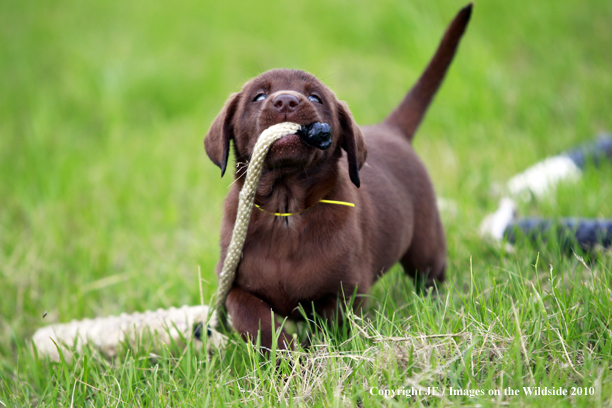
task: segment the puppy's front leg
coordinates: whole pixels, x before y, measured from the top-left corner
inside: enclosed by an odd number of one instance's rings
[[[255,344],[259,330],[260,336],[261,346],[268,349],[272,349],[272,343],[273,339],[272,332],[271,307],[265,301],[246,291],[239,287],[233,287],[229,293],[226,302],[227,309],[232,319],[232,324],[235,330],[245,339]],[[290,348],[292,338],[286,332],[276,321],[274,323],[276,332],[280,332],[277,345],[277,349],[284,350]]]

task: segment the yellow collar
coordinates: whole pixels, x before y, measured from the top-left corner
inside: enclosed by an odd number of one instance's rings
[[[277,216],[285,217],[294,215],[298,215],[306,211],[312,207],[309,207],[304,210],[300,212],[294,213],[276,213],[270,212],[264,209],[257,204],[254,204],[258,209],[269,214],[271,214]],[[347,202],[331,200],[325,200],[321,199],[323,200],[319,200],[319,203],[342,205],[351,207],[355,207],[355,204]]]

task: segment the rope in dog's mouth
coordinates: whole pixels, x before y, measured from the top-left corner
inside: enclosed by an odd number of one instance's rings
[[[79,353],[86,344],[90,344],[105,356],[114,358],[122,345],[129,344],[134,346],[157,347],[164,350],[167,344],[181,342],[193,335],[195,347],[206,345],[221,346],[226,341],[216,330],[208,331],[207,340],[202,341],[204,325],[209,324],[213,327],[217,325],[209,307],[203,304],[198,306],[165,309],[97,318],[93,319],[74,320],[68,323],[54,324],[40,328],[31,338],[39,355],[49,355],[53,361],[72,357],[74,349]],[[282,136],[298,132],[299,137],[306,142],[310,131],[310,142],[325,141],[326,136],[316,132],[316,128],[325,130],[325,126],[302,126],[292,123],[284,123],[271,127],[262,134],[257,142],[251,163],[247,169],[247,181],[240,194],[239,212],[223,270],[219,278],[219,288],[217,294],[217,323],[221,318],[226,327],[225,301],[233,283],[236,268],[240,259],[255,193],[265,157],[271,145]],[[153,335],[154,342],[148,344],[149,335]]]
[[[155,336],[156,341],[147,347],[159,346],[182,341],[192,335],[196,338],[195,347],[204,345],[201,337],[204,325],[218,326],[221,320],[223,326],[227,327],[225,305],[226,298],[233,284],[237,266],[240,260],[254,201],[255,191],[257,187],[265,158],[269,149],[274,142],[285,135],[295,133],[307,144],[307,140],[320,149],[325,149],[326,141],[330,134],[328,125],[319,123],[308,126],[302,126],[292,123],[281,123],[270,128],[263,132],[256,144],[252,160],[247,169],[246,181],[240,194],[239,209],[234,230],[222,272],[219,277],[219,287],[217,293],[217,315],[216,324],[210,308],[206,305],[158,310],[81,320],[60,324],[54,324],[38,329],[31,339],[39,355],[48,355],[55,361],[72,356],[74,346],[78,352],[87,344],[91,344],[107,357],[116,356],[121,344],[141,345],[143,340],[150,334]],[[207,345],[221,346],[226,341],[216,330],[208,331]],[[319,202],[340,203],[322,200]],[[348,202],[343,205],[353,205]]]
[[[331,133],[330,126],[325,123],[315,123],[309,126],[303,126],[290,122],[284,122],[272,126],[261,133],[255,145],[247,170],[245,181],[239,195],[239,203],[234,228],[221,273],[218,278],[218,286],[216,300],[217,320],[219,325],[227,329],[227,321],[226,300],[234,281],[238,264],[241,258],[255,197],[256,191],[263,168],[265,158],[273,143],[286,135],[297,134],[306,144],[324,150],[331,146]],[[326,203],[353,206],[355,204],[338,201],[328,200],[319,200]],[[292,213],[273,213],[274,215],[283,216],[295,215]]]

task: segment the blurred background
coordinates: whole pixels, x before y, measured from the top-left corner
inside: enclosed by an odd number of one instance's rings
[[[393,109],[428,63],[448,23],[466,2],[457,0],[376,1],[332,0],[244,2],[238,1],[23,1],[0,1],[0,354],[11,355],[11,338],[21,341],[45,323],[199,303],[198,271],[201,267],[206,302],[215,291],[221,209],[232,175],[220,179],[220,171],[207,158],[202,145],[204,134],[230,93],[238,91],[244,82],[266,70],[279,67],[296,68],[315,74],[347,102],[359,124],[376,123]],[[438,194],[453,203],[454,209],[443,213],[449,244],[449,280],[459,283],[469,278],[472,257],[474,272],[533,263],[532,253],[503,254],[479,240],[477,228],[484,215],[497,207],[498,199],[490,190],[539,160],[589,140],[600,130],[612,129],[612,2],[605,0],[545,2],[477,0],[471,22],[451,69],[414,142],[430,172]],[[548,199],[524,206],[522,213],[552,216],[612,217],[610,177],[612,166],[588,170],[581,182],[562,186]]]

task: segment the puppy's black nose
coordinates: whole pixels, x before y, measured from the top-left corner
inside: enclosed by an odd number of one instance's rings
[[[274,99],[273,104],[274,108],[278,111],[282,113],[287,113],[295,111],[300,102],[298,98],[290,94],[281,94]]]

